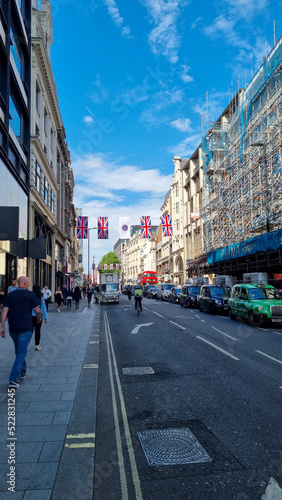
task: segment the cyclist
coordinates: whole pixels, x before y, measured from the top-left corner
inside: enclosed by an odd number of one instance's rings
[[[135,310],[137,310],[137,302],[140,302],[140,309],[142,313],[142,302],[143,294],[142,289],[138,288],[137,287],[134,294],[135,300]]]

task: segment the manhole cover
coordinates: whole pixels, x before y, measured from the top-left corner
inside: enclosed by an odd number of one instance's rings
[[[178,465],[183,464],[199,463],[212,461],[210,457],[197,440],[191,431],[187,428],[180,429],[169,429],[139,432],[137,433],[147,460],[150,466]]]
[[[155,373],[153,369],[150,367],[131,367],[129,368],[123,368],[123,374],[126,375],[140,375],[153,374]]]

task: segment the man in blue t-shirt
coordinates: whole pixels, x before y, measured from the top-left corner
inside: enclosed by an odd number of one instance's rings
[[[41,312],[36,295],[32,292],[28,290],[29,284],[29,279],[25,276],[18,277],[18,288],[12,293],[8,294],[5,300],[2,313],[1,322],[1,337],[5,338],[5,322],[8,315],[9,328],[9,332],[15,346],[16,357],[9,378],[9,387],[18,389],[19,385],[16,381],[18,377],[24,380],[26,373],[26,365],[25,358],[30,340],[32,336],[33,329],[32,316],[32,311],[33,309],[37,317],[37,323],[41,322]]]

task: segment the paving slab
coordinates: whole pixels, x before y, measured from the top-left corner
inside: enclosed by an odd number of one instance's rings
[[[64,498],[80,498],[81,478],[86,473],[91,479],[87,484],[87,493],[83,482],[83,493],[86,499],[92,497],[94,466],[94,446],[74,453],[68,446],[69,440],[68,436],[75,432],[80,433],[82,429],[88,429],[95,436],[97,384],[98,370],[83,370],[84,364],[94,363],[98,365],[99,344],[90,345],[89,340],[94,328],[93,324],[95,318],[95,331],[100,321],[100,306],[95,304],[87,307],[87,299],[81,301],[79,310],[62,308],[59,315],[53,303],[49,305],[48,324],[42,326],[41,344],[43,350],[35,351],[33,337],[31,341],[26,359],[27,365],[27,378],[20,382],[20,387],[15,392],[15,421],[16,431],[14,437],[8,434],[8,378],[14,359],[14,347],[6,326],[6,339],[0,339],[0,462],[1,466],[0,485],[0,500],[60,500]],[[7,461],[13,457],[16,463],[15,480],[15,491],[11,493],[8,489],[7,478],[11,466]],[[83,400],[84,411],[80,412]],[[80,495],[73,497],[75,490]]]

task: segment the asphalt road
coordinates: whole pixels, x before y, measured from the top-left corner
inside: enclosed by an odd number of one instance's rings
[[[99,500],[115,499],[174,500],[282,500],[282,326],[254,328],[240,320],[232,321],[226,316],[215,316],[164,302],[143,298],[143,313],[138,317],[134,308],[134,302],[121,295],[121,304],[102,307],[96,433],[94,499]]]

